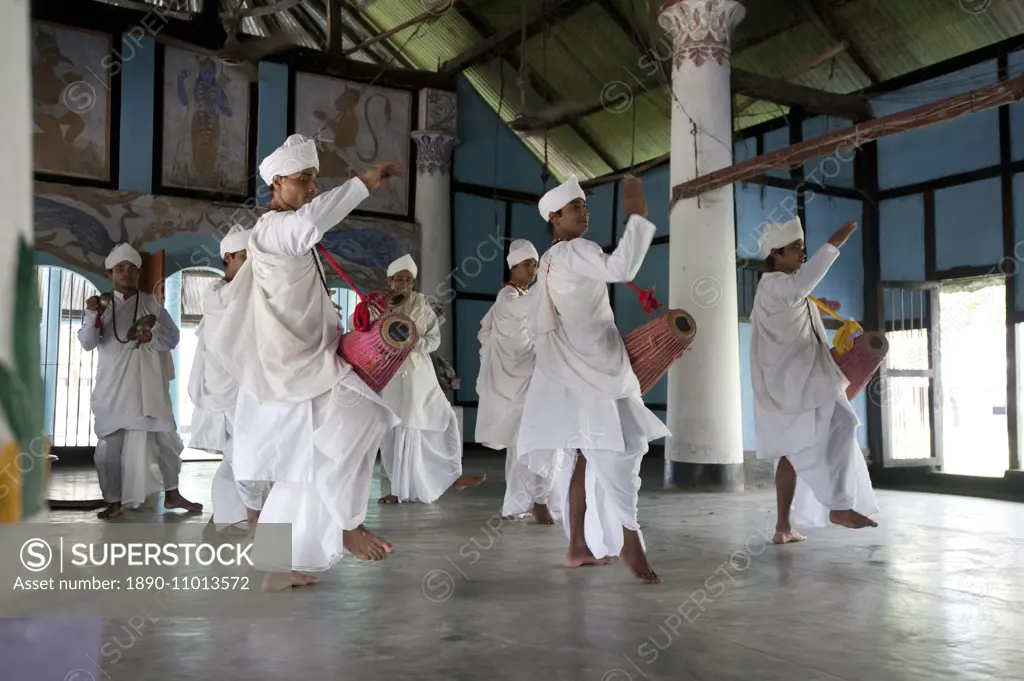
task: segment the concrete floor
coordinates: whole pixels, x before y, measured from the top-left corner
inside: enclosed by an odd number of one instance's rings
[[[1024,504],[970,498],[881,491],[878,529],[855,531],[836,528],[809,531],[806,544],[776,547],[765,544],[774,523],[774,498],[771,490],[734,495],[692,495],[660,491],[657,460],[646,466],[639,516],[653,565],[666,582],[656,587],[635,582],[621,565],[571,570],[559,566],[567,543],[560,527],[501,522],[497,513],[503,491],[501,461],[473,458],[466,469],[487,471],[490,481],[472,491],[446,494],[435,506],[372,507],[367,524],[396,544],[397,552],[382,564],[360,563],[348,557],[316,586],[290,592],[304,614],[287,620],[241,621],[178,620],[158,622],[133,635],[121,620],[0,620],[0,677],[5,681],[295,680],[364,679],[518,679],[774,681],[978,679],[1024,679]],[[187,496],[207,504],[214,463],[186,463],[180,488]],[[53,496],[86,491],[88,477],[57,471]],[[59,511],[52,520],[96,522],[94,512]],[[208,511],[191,522],[207,522]]]

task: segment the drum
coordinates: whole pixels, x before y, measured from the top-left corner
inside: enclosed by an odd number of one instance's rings
[[[339,341],[338,354],[350,364],[361,379],[375,392],[380,393],[393,377],[415,346],[419,339],[415,323],[407,315],[395,313],[385,313],[376,317],[365,332],[355,329],[342,335]]]
[[[680,357],[693,341],[698,327],[690,314],[680,309],[671,309],[659,317],[651,320],[631,332],[624,337],[625,346],[634,372],[639,380],[642,394],[646,394],[667,372],[673,362]]]
[[[879,332],[865,332],[855,338],[852,349],[845,353],[839,353],[835,347],[831,348],[833,358],[846,377],[849,381],[849,385],[846,390],[846,395],[849,400],[854,399],[865,387],[883,362],[888,351],[888,343],[883,333]]]

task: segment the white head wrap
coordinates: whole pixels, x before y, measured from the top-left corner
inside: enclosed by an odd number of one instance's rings
[[[228,253],[235,253],[241,251],[246,250],[248,246],[248,242],[251,230],[244,229],[241,225],[237,224],[231,228],[226,236],[221,240],[220,247],[220,255],[223,260]]]
[[[571,175],[564,183],[544,194],[538,204],[540,214],[543,220],[547,222],[550,213],[559,211],[572,201],[578,198],[585,199],[586,195],[580,186],[575,175]]]
[[[288,176],[312,168],[318,171],[320,167],[317,149],[315,142],[301,134],[295,134],[288,137],[283,144],[260,163],[259,170],[261,177],[267,185],[271,185],[275,176]]]
[[[802,224],[798,216],[785,223],[774,223],[769,225],[758,239],[761,255],[765,258],[769,257],[772,250],[779,249],[803,238]]]
[[[142,264],[142,260],[140,254],[128,244],[123,243],[117,245],[111,252],[105,260],[104,265],[106,270],[111,270],[120,263],[126,261],[134,264],[137,268],[141,268]]]
[[[414,278],[417,276],[418,270],[415,262],[409,254],[406,254],[392,262],[387,269],[387,277],[389,278],[401,271],[406,270],[410,272]]]
[[[535,247],[529,240],[523,239],[518,239],[512,242],[507,260],[508,266],[512,268],[524,261],[531,259],[539,260],[539,255]]]

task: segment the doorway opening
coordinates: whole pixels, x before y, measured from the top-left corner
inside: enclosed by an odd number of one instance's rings
[[[1000,276],[943,281],[939,290],[939,332],[941,336],[941,353],[937,367],[941,373],[942,437],[943,458],[942,473],[1001,478],[1009,466],[1009,452],[1006,408],[1007,404],[1006,305],[1005,279]]]

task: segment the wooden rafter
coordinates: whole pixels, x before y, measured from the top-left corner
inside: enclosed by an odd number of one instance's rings
[[[731,72],[732,91],[736,94],[741,94],[752,98],[801,108],[810,113],[828,115],[846,119],[856,122],[872,119],[873,114],[868,98],[858,95],[845,95],[826,92],[787,81],[768,77],[751,72],[733,68]]]
[[[798,165],[815,158],[843,152],[850,154],[865,144],[883,137],[928,126],[1020,100],[1024,95],[1024,73],[1014,78],[990,86],[856,125],[837,132],[825,135],[715,171],[673,187],[670,210],[678,201],[700,195],[705,192],[761,175],[769,170]]]
[[[345,6],[343,14],[346,21],[350,21],[353,25],[358,25],[365,35],[372,37],[378,33],[378,30],[368,22],[360,11],[350,6]],[[378,43],[390,54],[392,58],[400,64],[411,69],[415,68],[411,61],[392,46],[388,40]],[[330,0],[333,2],[341,2],[344,0]]]
[[[734,93],[744,95],[752,98],[801,108],[812,113],[831,115],[855,121],[865,120],[873,116],[866,98],[849,95],[838,95],[792,83],[782,79],[772,78],[734,68],[732,70],[732,89]],[[611,0],[598,0],[606,14],[627,35],[640,54],[651,54],[652,50]],[[671,65],[654,60],[660,71],[652,78],[640,85],[640,92],[634,91],[634,97],[671,82]],[[604,106],[600,103],[577,114],[581,116],[598,111]]]
[[[388,38],[406,29],[421,23],[429,24],[441,18],[446,11],[459,0],[447,0],[433,5],[414,17],[383,32],[376,34],[354,46],[341,52],[341,56],[347,56],[355,52],[359,51]]]
[[[863,72],[872,85],[878,84],[882,79],[878,72],[870,63],[856,44],[850,37],[848,32],[836,16],[829,0],[811,0],[812,11],[822,23],[834,40],[847,43],[849,47],[847,53],[856,66]]]
[[[616,169],[616,163],[590,135],[572,119],[564,121],[570,128],[609,168]],[[558,99],[554,90],[547,81],[535,72],[530,66],[526,63],[526,75],[533,88],[546,104],[552,104]],[[483,36],[492,33],[491,28],[469,7],[464,4],[455,8],[471,27]],[[514,52],[514,48],[503,53],[501,57],[507,65],[515,69],[515,66],[509,58],[509,53]],[[520,60],[525,59],[525,55],[517,54]],[[521,37],[521,23],[518,33]],[[444,74],[444,69],[439,73]]]
[[[515,48],[522,40],[523,28],[522,23],[517,23],[497,33],[491,34],[472,48],[442,64],[440,71],[447,74],[455,74],[500,56]],[[582,7],[589,0],[546,0],[546,2],[538,2],[537,7],[527,15],[525,32],[527,40],[541,31],[546,23],[551,23],[560,18],[564,18]]]

